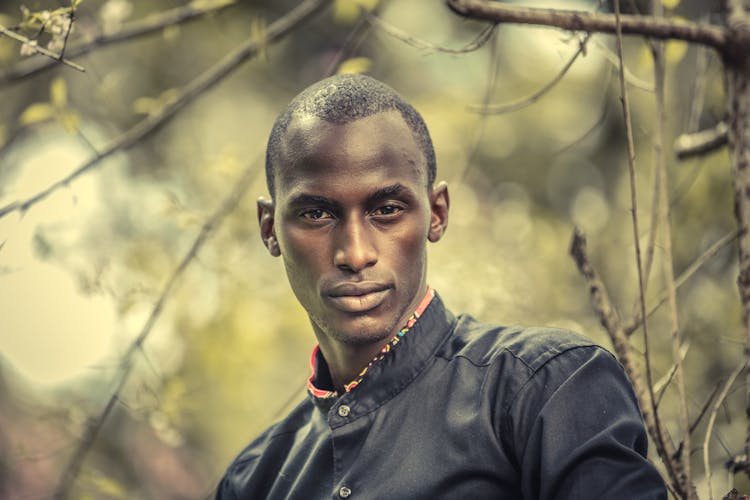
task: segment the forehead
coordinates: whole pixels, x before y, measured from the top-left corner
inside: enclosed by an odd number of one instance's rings
[[[310,115],[297,116],[292,119],[282,140],[276,177],[277,192],[288,192],[312,186],[331,185],[345,185],[352,188],[368,180],[390,179],[420,185],[427,185],[426,161],[410,129],[398,111],[388,111],[379,113],[344,124],[331,123]]]

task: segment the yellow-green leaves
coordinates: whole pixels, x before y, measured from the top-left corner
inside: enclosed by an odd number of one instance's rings
[[[39,102],[29,105],[21,114],[19,118],[20,125],[24,126],[28,126],[37,124],[54,119],[58,120],[68,132],[73,132],[77,130],[79,123],[79,118],[76,112],[68,107],[68,95],[66,81],[61,77],[57,77],[50,83],[50,98],[49,102]]]
[[[159,113],[179,95],[179,90],[171,88],[164,91],[158,97],[154,98],[146,96],[138,98],[133,102],[133,109],[135,113],[143,115],[153,115]]]
[[[340,64],[337,73],[341,74],[364,73],[370,70],[372,66],[372,60],[368,58],[364,57],[358,57],[354,58],[351,58],[344,61]]]
[[[380,0],[335,0],[333,8],[333,15],[335,20],[343,24],[352,24],[360,17],[361,10],[372,11],[378,4]]]

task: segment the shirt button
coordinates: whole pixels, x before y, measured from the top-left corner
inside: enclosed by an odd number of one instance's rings
[[[342,417],[347,417],[350,413],[350,407],[346,405],[342,405],[338,407],[338,415]],[[340,493],[344,491],[345,488],[351,495],[351,491],[347,488],[343,487],[340,491]],[[345,498],[350,495],[346,494],[348,495],[341,497]]]
[[[339,494],[340,498],[345,498],[343,499],[350,497],[352,493],[351,489],[345,486],[342,486],[339,490]]]

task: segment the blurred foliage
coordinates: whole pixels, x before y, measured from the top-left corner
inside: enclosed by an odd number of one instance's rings
[[[249,440],[303,396],[313,338],[306,317],[289,290],[281,263],[267,255],[256,233],[255,197],[264,194],[263,159],[266,138],[275,116],[300,89],[329,73],[365,71],[395,87],[424,114],[436,146],[440,178],[450,182],[452,210],[448,236],[430,249],[430,281],[452,309],[498,323],[552,324],[578,330],[609,346],[590,305],[587,290],[567,252],[574,224],[586,231],[592,259],[625,317],[635,312],[637,290],[624,133],[612,38],[595,34],[564,79],[533,105],[500,115],[473,113],[471,105],[506,103],[531,94],[552,79],[579,47],[581,37],[557,30],[506,25],[479,51],[455,55],[415,48],[365,23],[361,7],[414,37],[454,49],[468,44],[485,26],[459,18],[434,0],[402,2],[335,0],[333,6],[237,70],[137,146],[117,155],[21,216],[13,214],[0,221],[0,279],[8,283],[21,270],[2,245],[33,240],[37,259],[74,277],[78,294],[106,298],[114,309],[111,330],[84,334],[97,311],[72,316],[56,310],[44,291],[54,283],[52,274],[20,282],[32,291],[33,304],[23,304],[19,288],[0,288],[0,302],[19,315],[51,315],[60,328],[44,329],[0,315],[0,348],[3,352],[0,395],[0,497],[48,495],[88,416],[98,413],[111,390],[110,380],[120,355],[137,334],[161,289],[210,215],[249,166],[256,172],[252,188],[193,262],[140,354],[135,372],[84,467],[76,487],[78,498],[205,498],[230,460]],[[63,66],[0,87],[0,206],[32,195],[84,163],[100,147],[177,97],[177,90],[248,37],[262,39],[268,26],[298,2],[248,1],[122,43],[104,46],[74,60],[87,70],[85,74]],[[687,379],[692,417],[696,417],[716,385],[742,361],[740,310],[735,284],[736,253],[731,246],[719,252],[678,291],[680,321],[687,344]],[[669,166],[675,274],[679,274],[716,240],[734,229],[728,155],[724,150]],[[667,45],[668,144],[688,127],[691,113],[698,117],[695,127],[712,127],[725,113],[720,61],[702,48],[670,41]],[[654,117],[653,66],[645,40],[628,38],[625,45],[637,145],[639,214],[644,242],[649,229],[652,190]],[[85,351],[93,334],[113,339],[109,350],[77,376],[55,384],[35,385],[9,347],[12,339],[27,338],[45,364],[72,354],[43,348],[55,340]],[[109,33],[157,11],[188,5],[183,1],[82,0],[76,7],[70,43]],[[724,460],[739,452],[745,430],[742,390],[734,390],[725,402],[711,448],[716,494],[726,493],[734,479],[721,471]],[[0,22],[31,37],[36,20],[58,16],[61,3],[45,0],[2,2]],[[648,322],[655,380],[671,368],[669,321],[661,309]],[[669,15],[717,22],[718,5],[696,0],[663,0]],[[0,72],[28,60],[17,41],[0,37]],[[657,241],[647,296],[653,304],[664,286],[661,271],[662,247]],[[675,394],[667,388],[660,410],[671,432],[678,437]],[[566,2],[566,7],[595,9],[595,2]],[[63,324],[80,332],[58,339]],[[697,478],[701,490],[700,453],[696,453]],[[36,23],[40,38],[55,38]],[[648,9],[648,2],[630,2],[637,9]]]

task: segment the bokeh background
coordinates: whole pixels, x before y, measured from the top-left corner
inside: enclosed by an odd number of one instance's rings
[[[314,339],[306,317],[288,288],[281,261],[268,256],[258,235],[254,200],[266,192],[263,171],[265,142],[275,116],[296,93],[319,78],[340,71],[364,71],[392,85],[424,115],[436,146],[439,179],[449,182],[452,204],[449,233],[430,250],[429,280],[454,312],[465,312],[490,322],[555,325],[577,330],[611,347],[590,306],[587,287],[567,252],[574,225],[586,232],[590,255],[624,317],[632,317],[638,300],[625,136],[613,36],[595,34],[562,80],[530,105],[502,113],[481,112],[531,95],[554,79],[579,48],[583,37],[555,29],[502,25],[476,50],[452,54],[480,36],[487,25],[461,19],[436,0],[380,1],[337,0],[305,24],[236,69],[136,145],[115,154],[33,206],[0,217],[0,498],[49,498],[92,417],[99,414],[113,392],[122,357],[142,329],[164,287],[206,223],[249,171],[250,184],[240,201],[208,238],[177,282],[144,343],[133,357],[132,373],[76,478],[74,498],[208,498],[227,464],[256,435],[302,398]],[[30,58],[17,40],[0,36],[0,207],[28,198],[75,170],[140,121],[159,114],[181,88],[250,37],[261,40],[268,25],[298,4],[296,0],[230,2],[209,14],[76,57],[85,73],[60,65],[27,78],[2,78]],[[734,230],[729,157],[725,150],[677,162],[670,145],[679,134],[715,125],[726,112],[721,65],[713,52],[680,42],[667,43],[667,140],[675,274],[680,274],[713,243]],[[719,383],[742,362],[742,334],[736,285],[736,249],[730,243],[704,264],[677,292],[691,418],[696,418]],[[643,239],[649,234],[653,180],[655,113],[653,64],[647,42],[635,37],[626,39],[625,54],[635,130],[638,208]],[[68,43],[112,32],[155,13],[189,5],[207,9],[214,1],[82,0]],[[742,450],[746,426],[743,383],[738,381],[724,401],[710,445],[716,495],[748,484],[724,471],[724,462]],[[672,362],[668,315],[665,307],[650,318],[651,358],[656,380],[668,375]],[[663,0],[667,15],[720,24],[719,1]],[[1,1],[0,24],[10,28],[23,22],[22,3],[33,15],[69,5],[51,0]],[[657,242],[647,296],[652,305],[663,289],[663,243]],[[662,417],[678,440],[676,391],[669,385],[659,406]],[[705,417],[697,425],[693,446],[699,492],[705,493],[700,465]],[[605,2],[536,2],[526,5],[612,10]],[[363,17],[361,6],[410,37],[397,37]],[[649,12],[649,1],[623,2],[628,10]],[[55,41],[42,32],[38,44]]]

